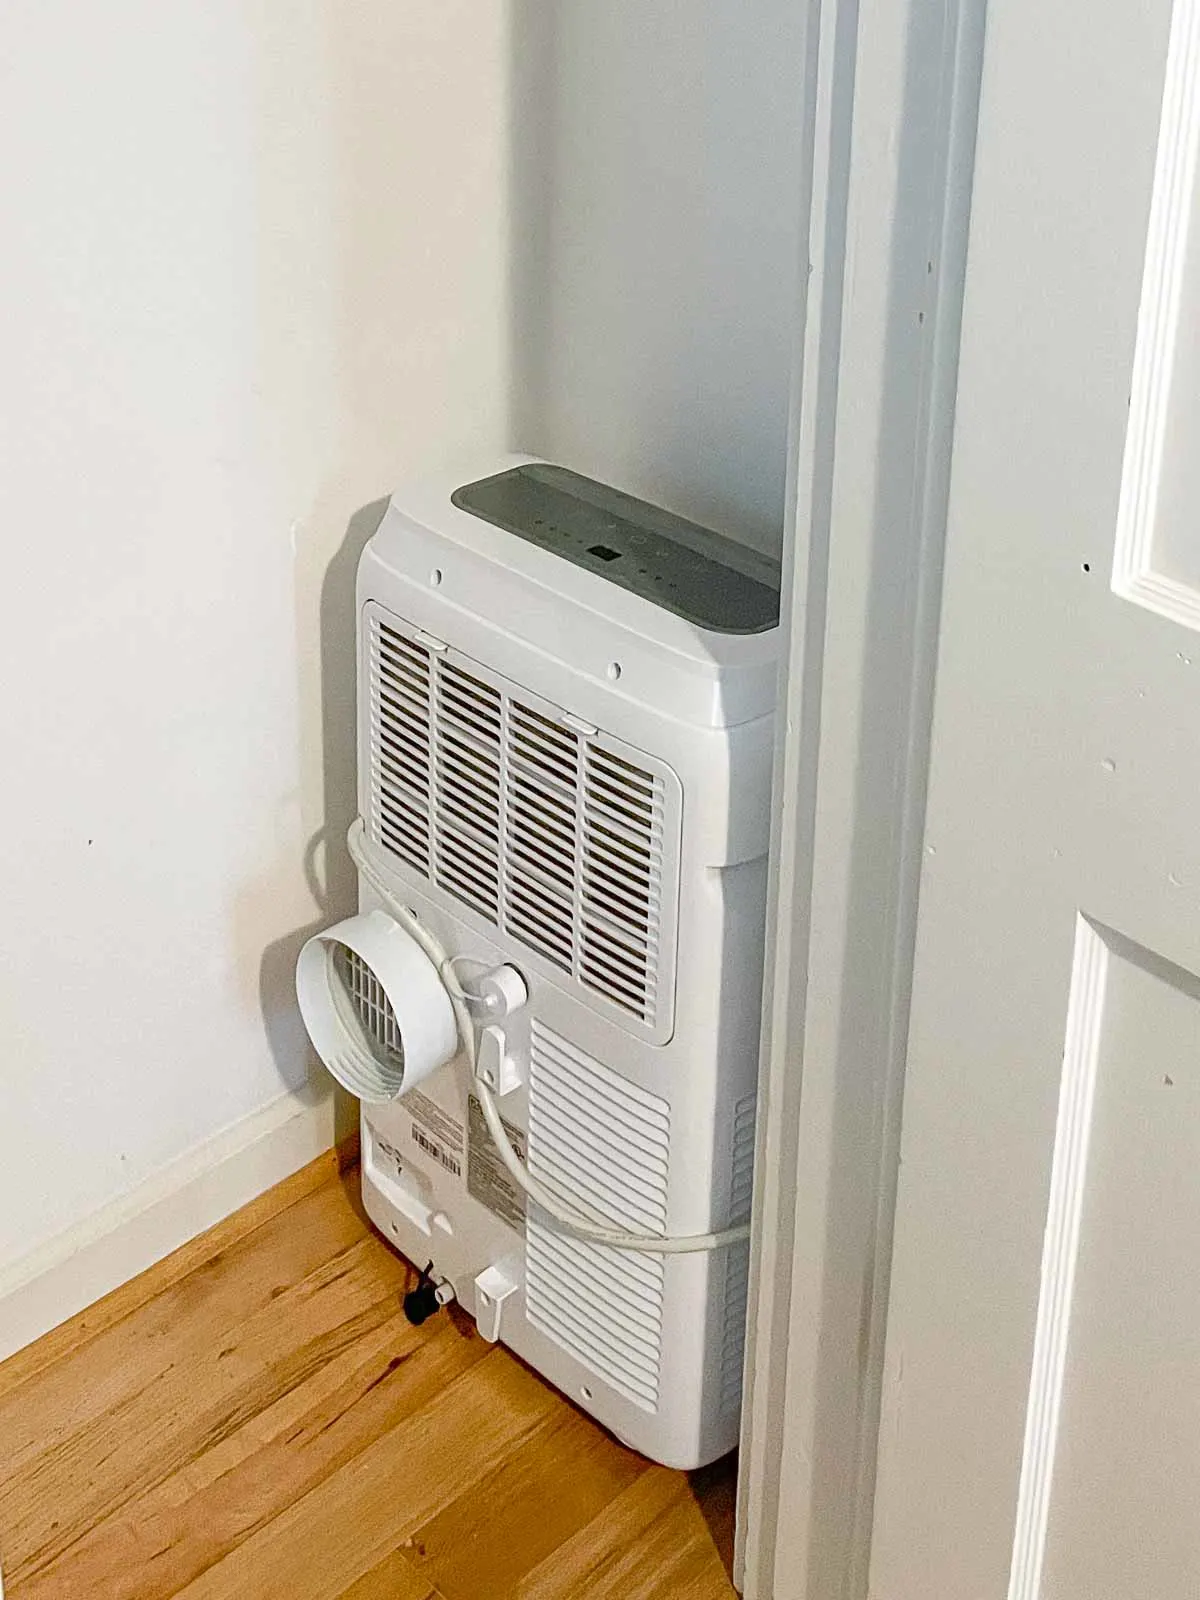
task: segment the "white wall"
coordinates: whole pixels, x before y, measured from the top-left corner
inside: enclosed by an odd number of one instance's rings
[[[0,753],[0,1291],[62,1252],[53,1242],[204,1140],[289,1094],[302,1106],[326,1090],[310,1069],[294,1014],[289,968],[304,931],[350,903],[344,864],[324,907],[305,883],[305,850],[328,821],[341,831],[353,811],[351,512],[430,459],[505,433],[507,306],[504,284],[507,33],[504,0],[108,0],[13,0],[0,10],[0,306]]]
[[[769,549],[779,546],[795,257],[800,11],[790,0],[117,0],[13,0],[0,11],[0,300],[6,321],[0,375],[0,887],[0,1297],[92,1235],[224,1159],[257,1129],[308,1115],[317,1147],[333,1127],[294,1012],[290,969],[306,932],[351,906],[353,883],[339,848],[327,876],[319,838],[339,838],[354,811],[352,567],[371,520],[352,514],[407,473],[470,446],[511,440],[614,480]],[[0,1303],[0,1352],[142,1262],[117,1252],[27,1304],[23,1333]],[[150,1256],[237,1197],[204,1184],[199,1200],[142,1233]],[[262,1161],[242,1170],[243,1186],[271,1181]]]
[[[788,394],[798,277],[804,5],[783,0],[515,0],[515,311],[514,381],[518,443],[622,484],[771,552],[779,552],[782,528]]]

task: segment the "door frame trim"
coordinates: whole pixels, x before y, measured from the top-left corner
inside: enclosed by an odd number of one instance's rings
[[[785,547],[781,711],[777,743],[766,988],[735,1579],[749,1600],[866,1600],[893,1220],[932,714],[958,356],[987,0],[809,0],[804,66],[808,270],[794,353]]]

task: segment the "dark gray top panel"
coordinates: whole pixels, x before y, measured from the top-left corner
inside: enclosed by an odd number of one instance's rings
[[[563,468],[541,463],[522,466],[456,489],[451,499],[457,507],[569,560],[707,630],[736,634],[758,633],[775,626],[779,619],[780,567],[772,560],[704,527]]]

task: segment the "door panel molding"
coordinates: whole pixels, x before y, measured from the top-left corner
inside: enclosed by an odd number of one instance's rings
[[[1068,1004],[1061,1088],[1051,1171],[1050,1191],[1017,1507],[1009,1600],[1040,1600],[1059,1422],[1062,1406],[1076,1270],[1108,974],[1109,946],[1085,916],[1077,921]]]
[[[1200,241],[1194,237],[1198,159],[1200,152],[1200,0],[1176,0],[1172,10],[1131,384],[1130,406],[1123,461],[1112,583],[1114,592],[1174,621],[1200,629],[1200,588],[1164,570],[1156,550],[1159,539],[1163,477],[1166,466],[1183,310],[1187,295],[1190,263],[1193,292],[1200,294]]]
[[[1141,1499],[1160,1508],[1177,1499],[1164,1515],[1186,1528],[1190,1515],[1189,1485],[1197,1452],[1189,1416],[1196,1410],[1186,1391],[1172,1391],[1166,1401],[1176,1419],[1174,1440],[1160,1435],[1154,1416],[1142,1419],[1154,1442],[1138,1431],[1137,1380],[1113,1390],[1106,1356],[1118,1349],[1149,1386],[1176,1327],[1194,1325],[1196,1299],[1189,1272],[1161,1271],[1167,1260],[1190,1267],[1194,1220],[1200,1205],[1187,1107],[1196,1101],[1196,1052],[1200,1037],[1200,978],[1152,949],[1079,913],[1076,926],[1017,1504],[1008,1600],[1040,1600],[1045,1583],[1052,1593],[1094,1593],[1102,1572],[1116,1592],[1137,1593],[1137,1573],[1114,1571],[1125,1552],[1112,1546],[1096,1551],[1096,1528],[1085,1519],[1099,1515],[1106,1529],[1148,1525],[1143,1506],[1126,1505],[1116,1514],[1109,1489],[1138,1482]],[[1138,1197],[1133,1180],[1154,1161],[1152,1190]],[[1139,1249],[1133,1252],[1113,1227],[1115,1210]],[[1195,1556],[1186,1578],[1181,1571],[1179,1593],[1193,1592]],[[1106,1460],[1103,1481],[1092,1476],[1099,1456]],[[1077,1469],[1086,1460],[1090,1471],[1081,1487]],[[1147,1304],[1147,1280],[1159,1291]],[[1149,1029],[1157,1051],[1144,1049]]]

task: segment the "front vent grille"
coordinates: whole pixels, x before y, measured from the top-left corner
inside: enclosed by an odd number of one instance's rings
[[[741,1405],[749,1271],[749,1245],[747,1241],[726,1251],[721,1340],[720,1375],[721,1410],[728,1413]],[[739,1099],[735,1108],[731,1144],[731,1224],[748,1220],[751,1207],[754,1160],[756,1103],[754,1094]]]
[[[601,1220],[618,1228],[662,1234],[666,1228],[670,1140],[669,1104],[609,1069],[536,1021],[532,1031],[528,1158],[530,1173],[555,1188],[574,1195]],[[659,1256],[592,1245],[556,1230],[534,1209],[528,1223],[526,1243],[526,1313],[528,1321],[626,1397],[649,1411],[658,1410],[665,1264]]]
[[[430,838],[429,828],[431,757],[429,726],[430,663],[428,653],[389,629],[385,636],[373,631],[371,658],[371,786],[373,801],[373,830],[377,841],[416,869],[428,873]]]
[[[671,1021],[674,910],[681,802],[678,780],[666,767],[606,736],[577,733],[552,706],[452,651],[432,648],[379,607],[368,606],[369,831],[375,842],[599,999],[665,1038]]]

